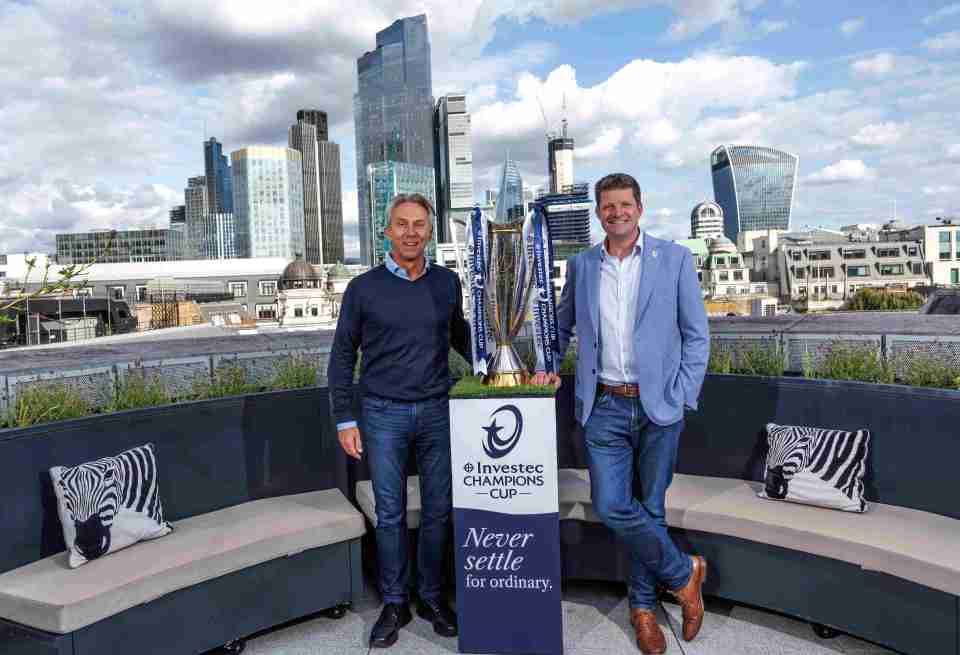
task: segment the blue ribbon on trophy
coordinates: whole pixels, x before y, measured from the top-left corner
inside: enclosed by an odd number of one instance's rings
[[[488,248],[487,239],[487,219],[479,208],[475,207],[472,212],[466,232],[466,242],[469,259],[468,268],[470,277],[472,348],[474,375],[487,375],[489,326],[487,322],[486,299],[487,266],[486,253]]]
[[[551,277],[553,269],[553,251],[548,222],[545,217],[540,202],[533,205],[531,226],[533,240],[535,297],[533,303],[533,314],[535,331],[535,348],[537,360],[537,369],[555,373],[559,372],[559,362],[557,361],[558,339],[555,292]]]

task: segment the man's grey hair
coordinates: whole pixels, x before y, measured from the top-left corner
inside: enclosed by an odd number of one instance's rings
[[[392,217],[395,209],[401,204],[410,203],[418,205],[424,209],[427,213],[429,218],[436,213],[430,200],[420,193],[402,193],[394,197],[390,205],[388,213],[388,224],[392,221]]]

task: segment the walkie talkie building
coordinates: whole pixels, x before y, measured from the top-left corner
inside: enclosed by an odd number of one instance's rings
[[[774,229],[789,230],[795,193],[798,167],[798,156],[771,148],[746,145],[723,145],[714,150],[711,156],[711,166],[715,200],[723,209],[725,235],[734,243],[740,231]]]

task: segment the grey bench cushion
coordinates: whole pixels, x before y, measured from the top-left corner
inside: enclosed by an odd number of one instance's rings
[[[407,525],[408,529],[418,528],[420,523],[421,505],[419,476],[407,476]],[[374,527],[377,525],[376,504],[371,480],[358,481],[355,488],[358,505]]]
[[[676,474],[666,497],[667,521],[670,526],[725,535],[802,551],[851,563],[869,570],[880,571],[952,594],[960,594],[960,521],[935,514],[896,506],[873,503],[866,514],[856,514],[786,502],[765,500],[755,497],[762,484],[734,479]],[[597,522],[590,503],[590,480],[588,470],[560,470],[561,517]]]
[[[93,561],[77,570],[68,568],[66,552],[30,564],[0,575],[0,617],[49,632],[65,634],[175,591],[264,562],[319,547],[360,537],[365,530],[363,518],[337,489],[254,501],[176,522],[174,532],[163,538],[142,543]]]

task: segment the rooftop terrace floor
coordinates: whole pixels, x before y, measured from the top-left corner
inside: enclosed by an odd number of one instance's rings
[[[809,624],[771,612],[734,604],[718,599],[706,598],[707,612],[700,635],[692,642],[678,642],[671,633],[665,615],[660,611],[659,620],[668,641],[667,655],[878,655],[895,653],[879,646],[843,635],[831,640],[823,640],[815,636]],[[566,655],[635,655],[639,654],[628,619],[628,605],[624,587],[618,584],[578,582],[565,586],[563,606],[564,648]],[[364,597],[343,619],[313,618],[264,633],[248,640],[245,655],[366,655],[371,652],[367,645],[370,630],[380,614],[379,598],[369,583]],[[457,639],[437,636],[429,624],[415,616],[413,621],[401,631],[399,640],[394,646],[381,652],[391,655],[446,655],[457,652]],[[680,607],[666,602],[664,608],[674,629],[679,635]]]

